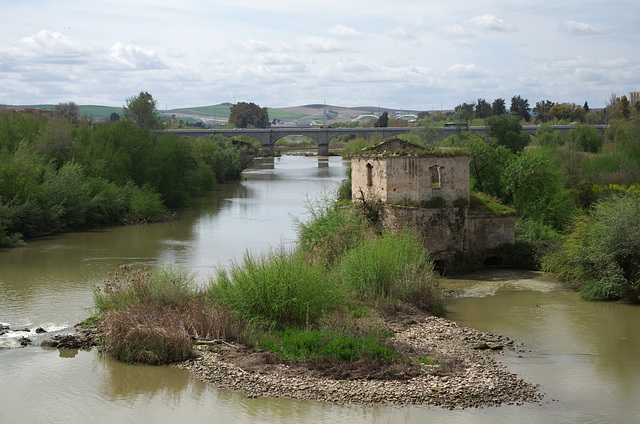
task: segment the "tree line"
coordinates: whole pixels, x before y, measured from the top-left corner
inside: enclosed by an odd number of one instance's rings
[[[26,239],[57,232],[82,229],[97,226],[164,219],[167,209],[189,205],[194,199],[221,182],[237,179],[256,153],[254,147],[246,143],[235,143],[223,137],[214,137],[193,139],[152,131],[160,126],[154,99],[147,92],[127,99],[125,118],[116,122],[97,123],[78,117],[73,104],[61,104],[50,117],[6,111],[0,112],[0,246],[22,245]]]
[[[640,112],[637,105],[630,105],[628,115],[619,113],[624,102],[620,100],[609,106],[609,119],[604,138],[593,125],[577,124],[567,135],[562,135],[547,122],[539,125],[536,136],[522,132],[522,120],[516,113],[492,115],[483,120],[488,129],[485,137],[464,130],[439,142],[433,127],[440,117],[424,115],[420,121],[424,124],[408,134],[407,139],[428,149],[439,147],[454,147],[469,153],[471,188],[516,209],[516,247],[508,249],[515,263],[544,269],[555,273],[558,277],[581,290],[586,299],[621,299],[632,302],[640,302]],[[368,140],[355,138],[346,143],[343,153],[356,152],[370,144]],[[382,141],[374,138],[371,143]]]
[[[627,118],[610,119],[604,140],[593,126],[580,124],[563,137],[547,123],[540,124],[535,138],[521,132],[519,118],[514,115],[493,116],[487,119],[488,135],[486,139],[470,133],[462,133],[445,142],[463,148],[470,154],[471,189],[488,194],[515,208],[517,214],[516,229],[517,242],[515,253],[523,252],[545,270],[553,272],[561,279],[579,289],[586,299],[619,299],[631,302],[640,302],[640,113],[636,112]]]

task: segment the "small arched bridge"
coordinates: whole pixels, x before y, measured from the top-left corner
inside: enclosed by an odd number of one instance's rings
[[[284,137],[298,135],[309,137],[318,143],[318,156],[329,156],[329,143],[339,136],[351,134],[369,139],[375,134],[379,134],[382,140],[402,134],[406,134],[412,131],[419,131],[420,127],[353,128],[316,128],[284,127],[282,128],[252,129],[222,129],[200,130],[167,130],[163,132],[193,137],[202,137],[210,135],[221,135],[231,138],[235,136],[249,136],[262,144],[262,152],[264,156],[274,156],[274,145],[276,141]],[[461,132],[461,128],[451,127],[440,127],[438,139],[442,139]],[[467,128],[472,133],[482,135],[487,134],[487,127],[479,126]],[[562,134],[568,133],[574,126],[567,125],[551,127]],[[539,126],[523,126],[521,131],[535,135]],[[597,124],[596,128],[604,138],[605,126]]]

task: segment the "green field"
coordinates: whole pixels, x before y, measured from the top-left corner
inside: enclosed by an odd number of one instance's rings
[[[197,107],[170,109],[172,110],[159,110],[160,114],[167,115],[177,114],[184,115],[192,115],[193,118],[181,117],[182,120],[191,122],[198,121],[198,116],[205,117],[211,117],[228,118],[230,114],[231,103],[223,103],[215,105]],[[80,116],[84,116],[96,120],[109,119],[110,115],[114,112],[123,117],[123,107],[121,106],[78,105]],[[277,119],[288,121],[301,120],[301,121],[322,120],[322,114],[317,116],[292,113],[275,109],[268,109],[268,112],[270,120]],[[24,107],[29,107],[53,110],[56,105],[50,104],[41,104],[39,105],[24,105]]]

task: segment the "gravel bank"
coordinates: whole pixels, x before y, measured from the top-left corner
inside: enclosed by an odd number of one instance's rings
[[[445,407],[450,409],[539,402],[542,398],[536,385],[525,381],[510,372],[495,360],[496,351],[503,349],[513,349],[513,342],[501,336],[480,332],[437,317],[424,316],[404,324],[390,324],[396,332],[395,339],[400,343],[406,343],[418,348],[427,348],[441,358],[449,358],[440,365],[424,366],[424,374],[408,379],[387,380],[373,379],[342,379],[320,378],[303,369],[282,364],[260,367],[245,366],[248,362],[230,361],[224,351],[232,348],[224,344],[212,346],[202,346],[200,356],[177,366],[191,371],[201,380],[222,388],[242,391],[249,397],[272,397],[319,401],[332,403],[369,405],[376,404],[413,404]]]

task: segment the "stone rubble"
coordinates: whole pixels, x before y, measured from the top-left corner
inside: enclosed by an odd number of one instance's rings
[[[302,374],[292,375],[286,371],[287,366],[283,364],[271,369],[267,372],[261,371],[248,372],[231,363],[224,362],[216,349],[206,348],[195,359],[181,363],[178,367],[189,370],[203,381],[221,388],[241,391],[250,398],[269,397],[319,401],[332,403],[370,405],[374,404],[419,405],[438,406],[453,409],[539,402],[543,399],[536,385],[525,381],[512,373],[494,359],[495,351],[513,346],[513,341],[501,336],[477,331],[440,318],[428,316],[419,322],[396,331],[395,340],[422,349],[427,348],[443,357],[453,358],[462,365],[449,375],[438,373],[426,374],[406,380],[370,380],[366,379],[340,380],[313,377]]]

